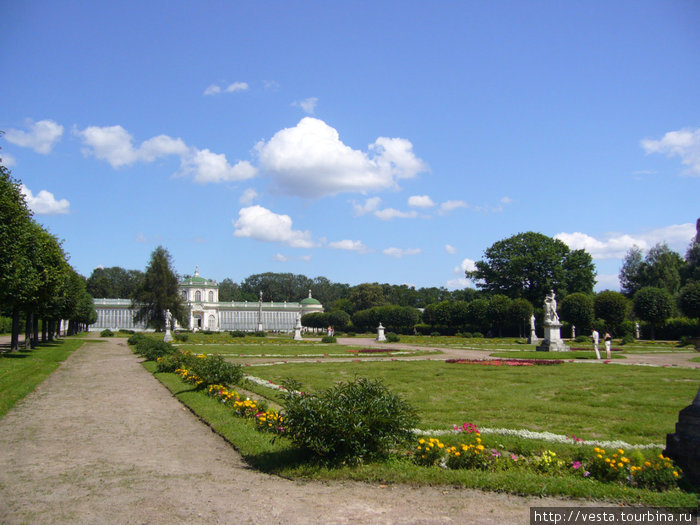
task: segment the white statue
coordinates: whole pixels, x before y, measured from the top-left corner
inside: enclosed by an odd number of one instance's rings
[[[530,321],[530,328],[533,333],[535,330],[535,323],[536,319],[534,314],[531,314]]]
[[[544,305],[545,317],[545,321],[551,324],[559,324],[559,317],[557,313],[557,303],[555,298],[555,294],[553,290],[551,290],[550,294],[545,297]]]

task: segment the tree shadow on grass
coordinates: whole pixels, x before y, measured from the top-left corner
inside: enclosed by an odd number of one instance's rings
[[[243,455],[244,460],[254,469],[269,474],[277,474],[281,471],[288,468],[296,468],[304,466],[312,468],[323,466],[319,462],[317,457],[310,452],[299,448],[286,448],[286,449],[275,451],[267,451],[255,454]]]

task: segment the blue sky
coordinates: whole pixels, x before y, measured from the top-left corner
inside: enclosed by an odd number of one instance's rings
[[[573,2],[293,2],[124,2],[32,1],[0,4],[0,131],[0,155],[23,185],[36,219],[63,241],[74,269],[87,277],[97,265],[144,269],[152,249],[161,244],[169,250],[179,273],[193,273],[196,264],[206,278],[241,280],[255,272],[294,272],[348,283],[377,282],[458,288],[467,286],[463,272],[494,242],[526,230],[559,237],[573,248],[585,248],[595,257],[600,289],[615,289],[622,256],[634,244],[646,249],[662,240],[684,254],[700,212],[700,5],[693,1]]]

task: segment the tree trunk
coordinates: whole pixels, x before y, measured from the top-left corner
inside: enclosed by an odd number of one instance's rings
[[[36,348],[39,341],[39,315],[32,315],[32,325],[33,335],[31,343],[31,348]]]
[[[47,342],[48,338],[48,326],[47,321],[44,317],[42,320],[42,342]]]
[[[24,347],[26,351],[32,347],[31,341],[32,339],[32,326],[33,312],[27,312],[25,318],[25,336]]]
[[[48,322],[48,339],[51,343],[54,339],[54,323],[53,319],[49,319]]]
[[[18,351],[19,347],[20,314],[19,308],[15,306],[12,311],[12,318],[11,341],[11,351]]]

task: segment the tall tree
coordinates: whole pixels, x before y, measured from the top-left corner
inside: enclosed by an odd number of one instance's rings
[[[591,293],[595,279],[595,269],[589,255],[581,250],[571,252],[567,245],[561,241],[535,232],[524,232],[495,243],[484,252],[484,259],[476,262],[476,270],[465,272],[467,277],[475,281],[477,286],[490,294],[499,293],[512,298],[522,297],[534,304],[540,304],[550,289],[563,296],[568,294],[568,286],[580,292]]]
[[[625,258],[619,275],[622,292],[628,297],[633,297],[639,289],[646,287],[663,288],[673,295],[677,294],[682,282],[682,278],[686,273],[686,261],[677,253],[670,249],[666,243],[658,243],[650,249],[642,261],[642,252],[637,246],[630,249]]]
[[[578,328],[578,333],[583,333],[591,328],[594,318],[594,300],[592,295],[581,293],[574,293],[568,295],[561,300],[559,307],[560,314],[562,319]]]
[[[158,246],[152,253],[141,285],[134,294],[132,298],[133,306],[136,310],[135,321],[145,321],[151,326],[155,327],[157,331],[164,331],[166,323],[166,309],[183,327],[188,324],[186,307],[179,293],[179,279],[173,268],[171,255],[164,247]]]
[[[651,339],[655,340],[655,326],[664,322],[667,318],[671,316],[673,309],[673,300],[669,292],[665,288],[644,287],[636,292],[634,298],[634,311],[637,317],[650,323],[651,329]]]
[[[620,325],[625,319],[629,303],[625,296],[618,292],[606,290],[597,294],[594,299],[594,310],[596,318],[604,319],[608,331],[615,332]]]

